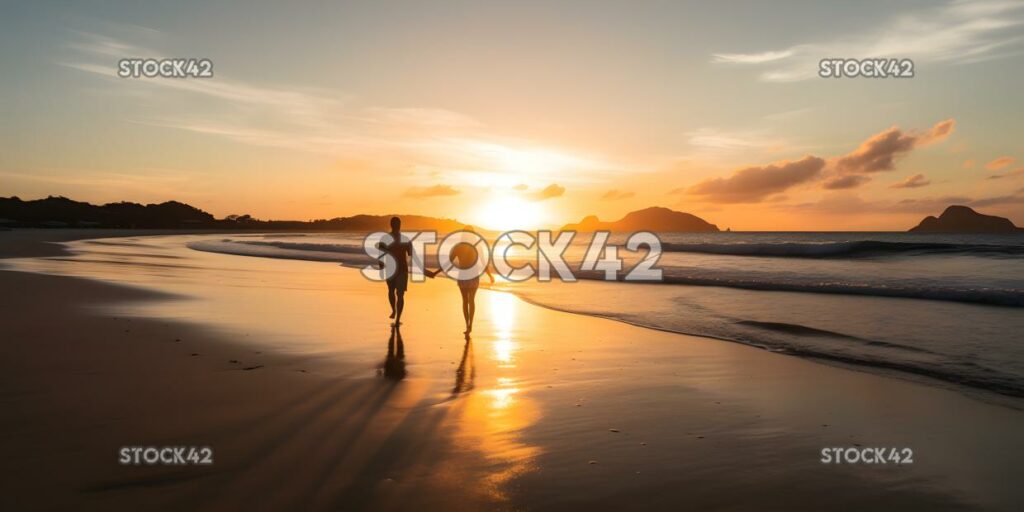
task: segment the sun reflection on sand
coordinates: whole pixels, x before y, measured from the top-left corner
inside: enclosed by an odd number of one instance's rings
[[[513,329],[515,325],[517,300],[514,296],[506,293],[490,293],[488,299],[488,312],[491,316],[496,339],[492,342],[493,356],[500,368],[515,368],[514,354],[520,348],[518,343],[513,338]]]
[[[507,293],[487,293],[488,305],[487,312],[490,316],[491,321],[494,325],[496,333],[499,337],[507,337],[512,335],[512,331],[515,326],[518,302],[515,297]]]
[[[487,318],[493,329],[479,329],[481,341],[490,345],[489,362],[495,370],[486,377],[490,382],[486,385],[478,382],[480,393],[464,393],[462,402],[453,419],[458,432],[456,436],[466,448],[481,453],[489,463],[489,473],[484,479],[487,492],[496,499],[506,499],[504,485],[515,476],[531,470],[533,461],[540,452],[540,448],[524,443],[520,438],[521,432],[539,420],[539,411],[530,400],[516,373],[519,352],[522,347],[516,339],[516,328],[518,299],[508,293],[485,293],[486,301],[478,314],[480,319]],[[464,361],[463,366],[474,367],[473,363]],[[484,341],[485,337],[495,337],[489,341]],[[471,357],[473,351],[466,351]]]
[[[514,380],[506,377],[502,377],[498,379],[498,387],[485,392],[493,398],[491,406],[495,410],[508,408],[509,406],[514,404],[514,395],[518,393],[520,389],[514,386]]]
[[[395,477],[430,473],[435,485],[473,481],[473,488],[459,491],[500,501],[508,500],[507,488],[514,478],[534,470],[540,448],[524,441],[524,431],[540,421],[540,409],[531,397],[530,369],[536,369],[523,334],[533,329],[534,315],[513,294],[484,290],[477,296],[476,328],[472,339],[443,339],[445,327],[461,327],[450,282],[432,282],[417,290],[415,308],[432,301],[439,306],[449,306],[453,321],[434,326],[433,313],[413,308],[404,331],[382,329],[378,321],[383,307],[380,287],[333,265],[230,256],[187,249],[186,242],[220,235],[185,235],[132,240],[82,241],[69,244],[76,253],[59,258],[18,260],[19,268],[108,280],[162,290],[177,300],[144,301],[106,306],[115,314],[177,319],[213,326],[255,348],[286,349],[293,353],[314,355],[300,364],[303,370],[317,364],[307,375],[321,376],[345,363],[360,365],[367,357],[380,369],[380,381],[362,388],[366,393],[326,400],[305,428],[318,433],[336,457],[302,469],[314,479],[331,480],[333,489],[354,489],[379,477],[415,485],[423,481]],[[443,370],[426,355],[426,343],[435,339],[444,344]],[[344,334],[354,322],[360,331],[378,333],[367,346]],[[334,430],[331,422],[345,422],[346,429]],[[329,499],[327,491],[312,500]],[[451,347],[455,361],[447,356]]]

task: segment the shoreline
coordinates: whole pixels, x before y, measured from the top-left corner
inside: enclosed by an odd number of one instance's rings
[[[1017,410],[1024,411],[1024,404],[1021,400],[1024,395],[1019,395],[1004,393],[990,389],[977,387],[942,379],[925,373],[920,373],[901,367],[895,368],[862,364],[854,360],[849,361],[810,353],[804,354],[773,350],[769,347],[707,334],[685,332],[629,320],[625,318],[609,316],[594,312],[580,312],[545,304],[510,290],[491,290],[500,293],[508,293],[531,305],[560,313],[608,320],[643,329],[670,334],[699,338],[734,344],[767,352],[772,354],[791,357],[832,367],[900,380],[933,387],[959,393],[965,396],[988,403]]]
[[[545,303],[513,289],[489,288],[502,293],[509,293],[532,305],[563,313],[580,315],[620,322],[640,328],[684,336],[694,336],[713,340],[739,344],[773,353],[835,367],[914,382],[954,391],[979,400],[1024,411],[1024,398],[1019,389],[1013,387],[995,388],[949,379],[947,375],[913,367],[886,364],[880,361],[867,363],[857,359],[830,356],[826,354],[788,350],[776,350],[769,346],[700,332],[689,332],[597,312],[582,312]],[[192,250],[243,257],[251,257],[290,261],[297,260],[322,263],[339,263],[332,258],[317,258],[301,254],[282,256],[272,254],[227,252],[190,247]],[[138,236],[168,236],[165,232],[148,230],[144,232],[116,233],[115,237],[127,234]],[[340,266],[353,269],[358,267],[342,262]],[[179,234],[210,234],[202,231]],[[996,304],[986,304],[986,306],[1008,307]],[[922,300],[907,298],[903,298],[907,300]],[[0,252],[0,259],[5,257]]]
[[[13,336],[4,349],[5,414],[8,474],[14,475],[11,506],[101,508],[238,508],[245,506],[327,509],[346,503],[377,509],[444,507],[460,510],[487,508],[551,510],[565,507],[658,509],[683,503],[717,509],[856,509],[874,505],[912,509],[1009,509],[1024,496],[1011,479],[1022,460],[1021,412],[984,403],[950,390],[773,353],[747,345],[632,326],[619,320],[561,313],[485,289],[477,332],[471,346],[454,337],[461,319],[437,311],[456,311],[454,285],[441,281],[413,289],[405,328],[406,379],[387,379],[384,340],[387,330],[377,286],[334,273],[325,273],[346,293],[276,289],[269,297],[330,298],[343,306],[344,331],[333,331],[343,351],[293,353],[259,349],[224,326],[113,314],[93,307],[98,302],[163,304],[157,293],[73,277],[1,271],[0,280],[7,291],[2,318]],[[216,463],[208,469],[116,466],[118,444],[212,444]],[[817,461],[820,447],[852,444],[914,447],[917,464],[908,467],[826,466]],[[324,265],[276,260],[242,265],[291,272],[330,272]],[[451,381],[471,374],[469,390],[454,391]],[[299,308],[302,323],[317,318],[318,311]],[[495,314],[511,310],[511,324]],[[466,480],[484,484],[467,489]]]
[[[581,312],[544,303],[510,289],[491,289],[500,293],[508,293],[531,305],[562,313],[609,320],[644,329],[683,336],[693,336],[706,339],[736,344],[824,365],[922,384],[956,392],[981,401],[1024,411],[1024,406],[1019,395],[947,380],[912,368],[877,366],[810,353],[799,353],[772,350],[770,347],[703,333],[686,332],[595,312]],[[157,236],[234,233],[246,231],[171,230],[76,229],[20,229],[11,232],[20,234],[21,240],[0,244],[0,266],[5,258],[66,256],[70,254],[61,243],[70,241],[141,236]],[[231,254],[238,257],[250,257],[285,260],[292,260],[299,257],[280,257],[262,254]],[[325,263],[334,260],[303,259],[307,261]],[[19,250],[11,250],[14,244],[25,246]]]

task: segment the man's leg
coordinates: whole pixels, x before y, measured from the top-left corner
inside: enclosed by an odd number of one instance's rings
[[[396,307],[397,315],[395,318],[395,323],[396,325],[400,323],[401,318],[404,307],[404,296],[405,290],[398,289],[400,290],[396,290]]]
[[[388,288],[388,300],[391,308],[391,312],[388,318],[395,318],[396,314],[396,288],[392,282],[388,280],[387,284]]]

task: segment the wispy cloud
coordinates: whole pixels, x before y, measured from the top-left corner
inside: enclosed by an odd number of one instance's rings
[[[818,176],[826,164],[824,159],[808,155],[799,160],[779,162],[763,166],[756,166],[740,169],[728,178],[715,178],[703,181],[687,189],[686,193],[699,197],[708,202],[727,203],[742,203],[759,202],[771,195],[783,192],[794,186],[808,181]]]
[[[463,113],[429,107],[390,107],[358,104],[352,97],[336,91],[307,87],[271,85],[236,79],[218,72],[215,66],[213,79],[184,79],[152,78],[124,79],[116,77],[116,61],[122,57],[163,58],[164,54],[151,48],[96,34],[78,33],[79,39],[68,45],[76,56],[61,65],[108,78],[115,86],[134,91],[148,90],[153,104],[163,107],[161,113],[137,122],[220,137],[242,144],[302,151],[370,163],[378,168],[405,172],[408,168],[440,169],[481,186],[500,184],[524,173],[572,182],[583,171],[616,174],[618,167],[597,157],[500,136],[489,132],[481,122]]]
[[[915,174],[899,182],[890,185],[890,188],[898,189],[905,188],[917,188],[929,185],[931,182],[925,178],[924,174]]]
[[[566,188],[557,184],[552,184],[532,195],[532,199],[539,201],[560,197],[565,194]]]
[[[17,183],[19,188],[63,194],[71,196],[85,192],[113,199],[114,194],[121,194],[118,199],[124,198],[125,193],[130,197],[148,200],[162,200],[173,199],[173,192],[188,189],[193,183],[195,176],[188,171],[177,169],[134,169],[130,172],[118,172],[114,171],[98,172],[94,170],[66,169],[57,168],[36,170],[32,174],[12,172],[0,172],[0,178],[9,183]]]
[[[808,107],[793,109],[774,113],[763,116],[763,119],[771,121],[782,121],[797,118],[809,113],[813,110]]]
[[[452,196],[457,195],[461,192],[448,185],[442,184],[437,185],[422,187],[412,187],[406,190],[403,195],[407,197],[416,198],[425,198],[445,196]]]
[[[729,63],[759,64],[786,59],[795,55],[795,49],[788,49],[779,51],[769,51],[751,54],[727,53],[723,53],[713,54],[713,62]]]
[[[795,204],[778,204],[773,207],[781,210],[798,211],[810,213],[849,215],[853,212],[866,212],[892,214],[928,214],[937,215],[951,205],[964,205],[977,208],[1016,206],[1024,203],[1024,188],[1006,194],[975,197],[964,195],[950,195],[903,199],[897,201],[880,199],[876,200],[866,200],[856,195],[846,192],[829,194],[815,201]]]
[[[845,175],[834,177],[825,181],[822,187],[828,190],[839,190],[855,188],[867,183],[872,179],[868,176],[860,175]]]
[[[510,189],[520,194],[524,198],[533,201],[542,201],[563,196],[566,191],[565,187],[558,184],[552,183],[541,189],[531,189],[531,186],[521,182]]]
[[[686,133],[690,145],[703,149],[716,151],[757,150],[775,150],[792,146],[788,141],[764,132],[756,131],[737,131],[729,132],[705,127]]]
[[[1024,176],[1024,166],[1011,171],[1001,174],[991,175],[986,179],[999,179],[1013,177]]]
[[[884,22],[880,28],[859,34],[840,36],[832,40],[800,43],[783,49],[761,50],[750,53],[714,53],[711,62],[762,67],[759,79],[765,81],[783,82],[804,80],[816,77],[820,60],[824,58],[912,58],[918,65],[929,62],[966,63],[1003,57],[1019,50],[1024,40],[1020,27],[1024,21],[1021,11],[1024,7],[1024,2],[1009,0],[985,0],[981,1],[955,1],[942,6],[901,15]]]
[[[631,191],[623,191],[616,189],[612,189],[602,194],[601,199],[604,200],[622,200],[631,198],[635,196],[635,193]]]
[[[985,168],[991,171],[996,171],[1008,167],[1013,164],[1016,160],[1015,158],[1008,156],[1001,156],[986,163]]]

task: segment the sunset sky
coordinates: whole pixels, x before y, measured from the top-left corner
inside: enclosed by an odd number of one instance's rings
[[[92,202],[181,200],[220,216],[248,213],[260,218],[311,219],[366,213],[404,213],[451,217],[492,228],[560,225],[592,213],[611,221],[630,211],[656,205],[686,211],[733,230],[902,230],[956,202],[1024,224],[1024,1],[904,2],[888,1],[833,4],[768,2],[320,2],[306,8],[278,2],[184,2],[138,5],[134,2],[29,2],[5,6],[0,21],[0,195],[32,199],[55,194]],[[895,57],[915,60],[913,79],[822,79],[816,75],[820,58]],[[192,57],[213,59],[213,79],[117,78],[117,61],[136,57]]]

